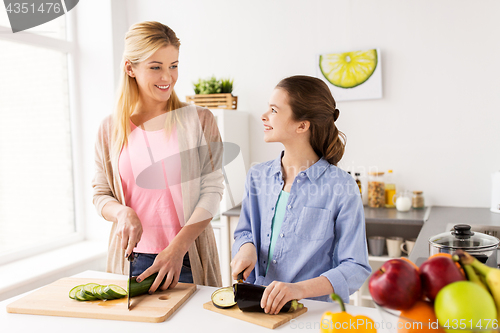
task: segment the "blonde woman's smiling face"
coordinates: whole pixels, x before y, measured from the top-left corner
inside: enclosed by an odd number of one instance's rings
[[[288,103],[288,96],[285,90],[276,87],[271,95],[267,111],[262,115],[261,120],[263,121],[264,129],[264,142],[279,142],[284,143],[288,141],[296,139],[296,130],[299,124],[299,122],[293,120],[291,107]]]
[[[170,97],[178,77],[178,61],[179,51],[176,47],[169,45],[158,50],[147,59],[134,65],[127,64],[126,69],[128,76],[135,77],[139,90],[140,100],[147,105],[149,104],[166,103]]]

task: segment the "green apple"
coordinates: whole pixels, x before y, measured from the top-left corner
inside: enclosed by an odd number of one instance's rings
[[[493,299],[490,293],[473,282],[467,281],[459,281],[448,284],[439,291],[436,297],[434,305],[436,316],[440,326],[445,327],[447,332],[462,333],[466,333],[465,329],[479,328],[486,329],[491,329],[493,324],[498,325],[497,318],[497,310]]]

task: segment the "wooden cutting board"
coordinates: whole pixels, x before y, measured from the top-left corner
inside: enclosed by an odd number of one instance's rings
[[[307,311],[306,307],[303,308],[290,313],[280,313],[276,315],[272,315],[263,313],[253,312],[244,312],[239,309],[237,304],[233,307],[225,309],[221,309],[214,306],[211,301],[203,304],[204,308],[215,312],[255,324],[262,326],[267,328],[274,329],[301,315]]]
[[[56,316],[86,318],[106,319],[117,320],[147,322],[163,322],[170,316],[183,304],[196,289],[196,284],[178,283],[175,288],[164,291],[158,291],[151,295],[147,294],[131,298],[131,310],[127,310],[127,298],[104,301],[100,300],[83,302],[71,299],[68,296],[70,290],[75,286],[92,282],[105,285],[115,284],[127,290],[127,280],[114,280],[79,278],[63,278],[37,290],[24,297],[17,300],[7,306],[7,312],[12,313]]]

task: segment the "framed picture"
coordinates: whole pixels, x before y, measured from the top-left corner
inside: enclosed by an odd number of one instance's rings
[[[317,77],[326,82],[329,87],[336,101],[362,100],[369,99],[377,99],[382,98],[381,54],[379,49],[369,49],[371,50],[354,51],[339,53],[319,54],[316,58]]]

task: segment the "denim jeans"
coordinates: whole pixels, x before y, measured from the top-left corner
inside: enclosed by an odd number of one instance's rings
[[[132,263],[132,276],[137,276],[141,274],[148,268],[152,265],[157,255],[158,254],[138,253],[134,253],[135,257]],[[179,279],[179,282],[188,283],[193,283],[193,279],[188,253],[184,257],[181,271]]]

